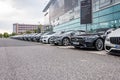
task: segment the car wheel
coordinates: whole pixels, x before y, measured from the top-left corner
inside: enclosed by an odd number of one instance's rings
[[[57,46],[58,44],[59,43],[55,43],[53,44]]]
[[[50,44],[50,40],[51,38],[48,39],[48,44]]]
[[[36,41],[39,42],[40,42],[38,38]]]
[[[70,45],[70,41],[69,38],[64,38],[62,41],[62,45],[65,46],[66,46]]]
[[[103,50],[104,46],[103,40],[101,39],[97,39],[95,43],[95,46],[96,50],[100,51]]]

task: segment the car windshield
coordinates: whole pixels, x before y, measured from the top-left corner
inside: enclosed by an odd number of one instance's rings
[[[99,28],[101,29],[97,29],[92,32],[94,33],[103,34],[110,28]]]
[[[47,33],[43,33],[42,35],[47,35],[51,33],[49,32],[45,32]]]
[[[73,30],[69,31],[67,31],[62,34],[69,34],[75,31]]]
[[[47,34],[45,35],[51,35],[55,33],[56,32],[52,32]]]
[[[86,32],[81,30],[77,30],[76,32],[75,30],[75,35],[79,35],[87,33]]]
[[[56,32],[55,35],[65,34],[64,33],[66,32],[64,31],[58,31],[60,32]]]
[[[37,36],[41,35],[41,33],[40,33],[35,36]]]

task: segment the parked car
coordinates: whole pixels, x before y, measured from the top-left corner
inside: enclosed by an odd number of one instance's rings
[[[71,42],[72,45],[76,48],[94,48],[99,51],[103,50],[104,48],[104,42],[107,34],[109,34],[112,30],[113,32],[113,29],[107,28],[100,28],[102,29],[97,29],[92,32],[94,33],[89,33],[85,34],[72,37]]]
[[[69,31],[64,31],[66,32],[62,31],[60,34],[53,36],[52,37],[50,40],[50,44],[58,45],[67,46],[71,44],[71,37],[75,36],[76,35],[85,34],[85,31],[81,30],[73,30]]]
[[[29,34],[25,34],[24,36],[23,34],[23,40],[27,41],[27,36],[28,38]]]
[[[28,41],[33,41],[34,36],[35,36],[39,33],[34,33],[30,35],[28,39],[30,40]]]
[[[14,35],[16,36],[12,36],[9,38],[21,40],[22,35]]]
[[[43,36],[42,37],[41,39],[42,43],[48,43],[49,44],[50,43],[50,39],[52,36],[58,34],[54,32],[50,32],[52,33],[49,33]]]
[[[34,36],[33,37],[33,41],[39,42],[40,38],[42,34],[43,33],[40,33]]]
[[[33,34],[26,34],[24,37],[26,41],[31,41],[32,36],[36,35],[36,33],[31,33]]]
[[[24,35],[25,35],[27,34],[22,34],[21,36],[21,40],[24,40]]]
[[[106,37],[105,44],[105,50],[109,53],[107,54],[116,53],[120,54],[120,28],[117,29],[113,31]]]
[[[51,32],[46,32],[42,34],[39,41],[42,42],[42,39],[45,38],[46,35],[56,33],[54,32],[49,31]]]

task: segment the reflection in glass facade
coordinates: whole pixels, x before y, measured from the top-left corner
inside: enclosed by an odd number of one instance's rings
[[[94,0],[92,1],[93,4],[92,6],[93,6],[93,9],[92,10],[93,10],[93,23],[92,24],[89,24],[87,25],[88,26],[88,30],[98,29],[97,28],[119,27],[120,26],[120,0]],[[52,15],[52,16],[54,16],[54,18],[52,17],[52,19],[51,19],[51,23],[54,28],[54,31],[60,31],[60,30],[63,31],[63,30],[73,30],[74,29],[74,30],[80,29],[80,30],[85,30],[86,29],[86,25],[82,25],[80,24],[80,18],[81,16],[80,16],[80,3],[82,0],[78,0],[78,2],[77,2],[78,4],[75,3],[75,2],[72,2],[72,1],[76,1],[76,0],[60,0],[60,1],[63,1],[60,4],[62,3],[63,4],[57,13],[54,14],[59,14],[59,13],[62,13],[59,15],[56,16],[55,15]],[[70,6],[70,5],[67,5],[67,3],[65,3],[65,1],[71,1],[72,3],[71,5],[72,7],[70,7],[69,8],[67,6]],[[54,13],[54,11],[53,11],[54,9],[57,9],[53,7],[53,5],[51,4],[50,9],[49,10],[51,10],[51,7],[52,7],[52,10],[53,12],[52,13]],[[57,0],[54,0],[54,1],[57,1]],[[75,4],[73,5],[73,3]],[[64,6],[63,8],[62,6]],[[63,13],[62,10],[63,10]],[[59,0],[58,1],[59,2]],[[61,11],[59,12],[59,11]],[[66,8],[65,7],[66,7]],[[56,11],[56,10],[55,10]],[[51,16],[51,15],[50,16]]]

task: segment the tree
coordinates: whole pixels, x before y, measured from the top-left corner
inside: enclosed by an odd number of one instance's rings
[[[12,33],[11,36],[13,36],[18,35],[16,33]]]
[[[4,37],[3,36],[1,32],[0,34],[0,38]]]
[[[3,34],[4,38],[8,38],[9,36],[10,35],[6,32]]]
[[[31,34],[33,32],[29,31],[26,31],[26,34]]]
[[[20,35],[21,33],[21,35],[25,33],[21,32]]]
[[[37,33],[39,31],[36,29],[35,28],[34,33]]]
[[[41,33],[42,31],[42,29],[43,25],[41,23],[38,27],[38,33]]]

